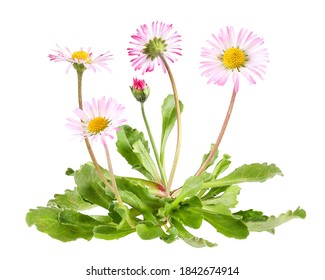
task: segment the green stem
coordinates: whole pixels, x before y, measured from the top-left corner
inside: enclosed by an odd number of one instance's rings
[[[129,215],[128,210],[125,205],[124,205],[121,197],[119,193],[115,178],[113,170],[112,163],[108,148],[106,143],[103,142],[108,166],[110,177],[112,184],[113,191],[117,200],[119,206],[126,211],[126,219],[130,227],[134,228],[135,226]]]
[[[141,110],[144,121],[149,137],[154,153],[156,160],[160,173],[163,184],[166,189],[167,186],[167,182],[165,173],[160,161],[158,153],[153,136],[146,116],[144,108],[144,104],[145,103],[141,102]]]
[[[236,93],[234,89],[232,95],[231,99],[226,116],[223,123],[221,130],[220,130],[218,138],[217,138],[216,142],[211,150],[209,155],[205,161],[201,166],[197,172],[196,172],[195,176],[199,176],[206,168],[209,163],[210,162],[217,151],[223,137],[229,121],[233,108],[235,100],[237,94]]]
[[[112,186],[108,183],[105,177],[100,168],[96,158],[92,149],[88,138],[85,138],[85,142],[87,149],[95,168],[98,173],[100,177],[108,188],[112,191],[114,191],[113,190]],[[83,71],[77,71],[78,79],[78,101],[79,107],[82,111],[83,109],[82,90],[82,83]]]
[[[96,170],[99,176],[104,183],[106,187],[107,187],[115,194],[116,198],[117,199],[120,206],[121,207],[125,209],[126,208],[123,203],[119,195],[119,193],[117,197],[114,189],[109,183],[101,170],[94,153],[92,149],[88,138],[85,138],[85,143],[89,154]],[[78,101],[79,107],[82,111],[83,108],[82,91],[82,81],[83,71],[77,71],[78,81]],[[128,214],[127,212],[126,214],[126,218],[129,225],[133,228],[135,227]]]
[[[160,148],[160,162],[162,166],[163,171],[165,172],[166,168],[165,170],[165,145],[161,145]]]
[[[166,196],[170,196],[170,192],[177,165],[180,153],[181,144],[182,136],[181,112],[179,104],[179,100],[175,81],[170,68],[165,58],[161,53],[160,56],[159,56],[164,64],[168,73],[172,87],[174,96],[175,104],[177,119],[177,140],[176,147],[173,164],[172,167],[169,179],[168,180],[166,192]]]

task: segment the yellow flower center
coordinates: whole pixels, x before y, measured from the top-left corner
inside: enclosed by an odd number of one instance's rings
[[[86,63],[90,63],[93,61],[89,58],[89,54],[86,51],[80,50],[81,51],[77,51],[73,53],[71,58],[73,59],[71,60],[77,60],[78,62],[83,61],[85,61]]]
[[[106,119],[100,116],[91,120],[88,124],[88,129],[91,134],[97,134],[103,131],[108,127],[109,123],[110,122]]]
[[[233,48],[230,48],[225,51],[222,57],[222,61],[225,67],[232,70],[236,68],[239,68],[244,66],[246,61],[247,61],[246,56],[244,52],[238,48]]]

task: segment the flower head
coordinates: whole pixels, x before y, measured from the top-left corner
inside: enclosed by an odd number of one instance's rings
[[[100,69],[100,67],[104,68],[110,71],[110,70],[107,66],[107,61],[112,59],[112,55],[107,52],[98,56],[94,58],[90,48],[86,51],[81,48],[80,50],[74,52],[70,52],[68,48],[63,49],[57,45],[58,49],[54,50],[55,54],[49,54],[50,61],[59,62],[68,62],[69,64],[67,71],[67,73],[70,68],[72,64],[77,71],[83,71],[87,69],[91,69],[95,72]]]
[[[151,29],[145,24],[140,26],[140,29],[137,29],[137,34],[131,36],[135,41],[129,43],[133,45],[133,47],[127,49],[130,56],[136,56],[131,60],[132,66],[136,70],[142,69],[142,74],[153,71],[156,64],[159,66],[161,65],[164,72],[166,72],[166,67],[162,61],[160,56],[163,56],[170,61],[173,62],[177,60],[177,55],[181,55],[181,49],[178,43],[181,41],[180,36],[176,31],[172,32],[172,24],[167,24],[160,22],[152,22]]]
[[[130,86],[131,91],[136,100],[142,103],[144,103],[147,99],[148,98],[150,93],[150,89],[148,85],[146,84],[145,80],[141,79],[133,78],[133,86]]]
[[[83,102],[83,109],[78,108],[73,111],[79,119],[79,120],[68,118],[69,123],[66,124],[69,128],[75,131],[75,135],[82,138],[92,138],[93,141],[99,137],[104,145],[106,142],[105,138],[108,136],[113,139],[113,132],[118,130],[121,124],[127,120],[119,118],[124,109],[124,107],[116,102],[114,99],[110,98],[107,101],[105,97],[103,97],[97,101],[93,98],[92,102]]]
[[[241,74],[252,84],[256,83],[255,78],[257,77],[263,79],[262,74],[265,74],[266,62],[268,62],[268,56],[267,49],[260,46],[264,43],[262,38],[258,37],[252,32],[242,28],[236,37],[233,27],[227,27],[225,31],[221,29],[218,35],[212,34],[212,40],[207,42],[213,47],[211,48],[203,48],[201,55],[207,60],[201,62],[201,67],[199,68],[205,71],[201,72],[203,76],[209,77],[208,83],[212,82],[221,86],[225,84],[231,74],[234,84],[234,91],[237,92],[239,87],[239,74]]]

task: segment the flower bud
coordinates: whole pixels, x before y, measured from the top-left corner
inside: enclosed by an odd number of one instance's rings
[[[131,91],[136,100],[142,103],[144,103],[147,99],[150,93],[150,89],[148,85],[144,82],[146,81],[142,79],[133,78],[133,86],[130,86]]]

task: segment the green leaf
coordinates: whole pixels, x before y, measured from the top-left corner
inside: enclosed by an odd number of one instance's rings
[[[245,223],[250,231],[258,231],[256,232],[267,231],[273,233],[274,233],[274,228],[293,219],[298,218],[304,219],[306,216],[306,212],[302,208],[301,210],[299,206],[294,212],[290,210],[285,213],[282,214],[277,217],[273,216],[271,216],[263,221],[249,221]]]
[[[240,220],[236,219],[232,216],[214,213],[211,213],[207,211],[203,210],[199,210],[198,212],[202,214],[203,214],[204,221],[205,220],[209,223],[220,233],[228,237],[239,239],[245,239],[249,234],[249,232],[246,225]]]
[[[144,137],[143,133],[138,131],[139,130],[134,129],[127,125],[125,125],[120,127],[119,131],[117,131],[117,140],[116,144],[118,151],[127,161],[133,168],[141,173],[147,178],[152,181],[154,181],[153,175],[144,167],[142,162],[138,154],[134,150],[133,146],[137,141],[141,142],[144,149],[149,153],[150,151],[148,144]]]
[[[165,99],[162,106],[162,124],[161,145],[161,152],[163,155],[167,141],[167,140],[175,124],[177,117],[175,103],[174,96],[172,95],[168,95]],[[184,107],[181,101],[179,101],[180,110],[182,113]]]
[[[283,175],[280,169],[274,164],[269,165],[266,163],[261,164],[256,163],[247,165],[246,164],[236,169],[231,173],[223,178],[208,182],[204,183],[204,188],[210,188],[219,187],[246,182],[263,182],[277,175]]]
[[[200,214],[196,212],[192,212],[192,210],[197,208],[201,209],[202,208],[202,204],[200,199],[196,196],[192,196],[191,198],[187,199],[183,202],[180,203],[180,205],[179,209],[173,211],[171,215],[173,217],[180,221],[180,222],[186,226],[196,229],[200,228],[202,224],[203,218],[202,214]]]
[[[178,238],[177,233],[177,229],[173,226],[171,225],[168,229],[166,235],[161,237],[162,240],[168,244],[169,244],[177,240]]]
[[[160,237],[167,237],[165,232],[163,231],[161,227],[153,225],[154,224],[148,223],[140,223],[142,224],[137,224],[136,229],[137,233],[141,239],[145,240],[149,240],[154,239]]]
[[[263,212],[251,209],[249,210],[242,211],[242,210],[235,213],[234,212],[235,217],[236,215],[240,216],[242,221],[245,222],[247,222],[266,221],[269,217],[263,214]]]
[[[201,199],[203,202],[203,200],[207,200],[207,199],[216,197],[217,195],[224,192],[229,186],[223,186],[225,187],[212,188],[207,191]],[[204,187],[203,190],[205,190]]]
[[[203,204],[206,205],[212,205],[210,204],[216,205],[220,204],[226,207],[227,208],[233,208],[237,205],[238,201],[237,200],[237,196],[240,192],[240,188],[238,186],[232,185],[233,186],[229,186],[224,192],[224,193],[217,197],[212,199],[210,199],[203,201]]]
[[[147,211],[150,209],[146,204],[141,201],[135,194],[129,191],[121,190],[119,192],[122,199],[124,203],[125,203],[138,210]]]
[[[142,212],[143,217],[145,222],[149,222],[154,225],[158,225],[158,222],[156,216],[152,213],[148,211],[143,211],[145,212]]]
[[[146,149],[141,140],[137,140],[133,145],[133,152],[136,154],[144,169],[148,171],[148,172],[152,177],[155,182],[161,182],[156,166],[149,153]]]
[[[103,225],[104,223],[89,216],[69,209],[64,209],[59,213],[58,218],[58,219],[61,224],[75,226],[88,230],[92,233],[94,227],[99,225]]]
[[[216,152],[213,156],[209,163],[207,165],[205,169],[204,169],[205,171],[208,167],[212,166],[218,157],[219,151],[216,151]],[[206,161],[210,154],[214,146],[214,144],[211,144],[209,152],[203,156],[201,165]]]
[[[112,202],[112,196],[108,195],[103,184],[94,167],[90,164],[86,164],[81,166],[80,170],[75,171],[74,177],[77,187],[79,194],[87,201],[91,203],[102,207],[108,209]]]
[[[137,196],[137,198],[142,202],[137,202],[139,203],[138,208],[140,210],[146,211],[149,209],[153,211],[163,206],[164,202],[159,197],[155,196],[149,192],[147,188],[140,182],[142,181],[131,180],[121,177],[115,179],[119,190],[124,191],[130,192]]]
[[[94,228],[94,237],[106,240],[113,240],[121,238],[126,236],[136,231],[135,230],[135,229],[130,228],[128,229],[118,229],[114,227],[110,226],[101,225]]]
[[[203,216],[200,214],[191,212],[190,210],[180,208],[179,210],[173,211],[172,216],[173,217],[175,218],[185,225],[192,228],[197,229],[201,227],[203,219]]]
[[[67,168],[66,172],[64,173],[68,176],[73,176],[74,172],[75,171],[71,168]]]
[[[64,242],[73,241],[79,238],[90,240],[93,236],[93,232],[87,228],[81,226],[60,224],[59,220],[59,216],[61,212],[66,210],[61,210],[57,208],[47,207],[40,207],[36,209],[32,209],[27,213],[26,217],[26,221],[29,226],[35,225],[39,231],[47,234],[53,238],[57,239]]]
[[[216,178],[222,173],[226,170],[227,170],[231,163],[230,158],[231,157],[227,154],[224,154],[222,159],[217,163],[212,174],[213,177]]]
[[[213,247],[217,246],[217,244],[210,242],[202,238],[200,238],[196,237],[186,230],[184,226],[180,222],[175,219],[172,219],[171,223],[175,228],[177,231],[179,237],[185,242],[193,247],[197,248],[206,247]]]
[[[204,205],[202,209],[207,211],[210,212],[217,214],[227,215],[228,216],[232,216],[232,213],[230,209],[225,206],[221,204],[211,204],[209,205]]]
[[[189,198],[196,195],[202,188],[203,187],[203,183],[201,179],[199,177],[193,176],[187,179],[182,187],[182,188],[179,194],[172,203],[170,207],[167,211],[167,213],[174,208],[182,201],[183,201],[187,198]]]
[[[65,190],[65,194],[55,194],[53,199],[48,202],[48,206],[56,207],[61,208],[66,208],[76,210],[86,210],[90,209],[94,207],[94,205],[89,203],[84,200],[83,199],[77,190],[77,188],[72,189],[74,190]]]

